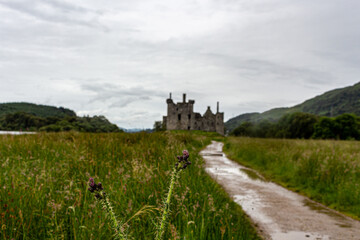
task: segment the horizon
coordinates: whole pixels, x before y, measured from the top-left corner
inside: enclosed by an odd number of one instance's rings
[[[321,94],[314,96],[299,103],[297,103],[291,106],[281,107],[283,106],[276,106],[270,109],[260,112],[247,112],[241,113],[224,121],[224,123],[234,118],[244,114],[261,113],[259,114],[269,111],[273,109],[284,108],[290,108],[303,103],[309,100],[310,99],[317,97],[331,91],[348,87],[351,87],[355,85],[360,83],[360,82],[358,82],[354,84],[349,86],[345,86],[333,89],[330,90]],[[101,116],[99,115],[80,115],[75,111],[72,109],[66,106],[62,106],[48,105],[40,103],[26,102],[2,102],[0,104],[15,103],[24,103],[40,105],[44,106],[60,108],[64,108],[75,112],[76,115],[80,117],[91,116],[89,117],[97,116]],[[116,125],[121,129],[126,131],[135,132],[152,129],[153,127],[154,126],[148,127],[142,127],[134,126],[136,127],[127,128],[120,126],[115,123],[111,122]],[[180,103],[183,101],[174,101],[175,105],[176,103]],[[212,106],[208,106],[213,113],[215,113],[214,112],[211,107]],[[205,114],[206,110],[203,113],[199,112],[202,116]],[[195,99],[190,99],[186,99],[186,101],[193,100]],[[153,121],[155,122],[156,121],[162,121],[162,119],[158,120]],[[109,119],[106,115],[102,115],[105,116],[109,121]],[[172,92],[171,95],[171,99],[174,100],[172,96]],[[196,105],[196,100],[195,100],[195,104],[193,105]],[[165,114],[162,116],[166,116],[166,112]]]

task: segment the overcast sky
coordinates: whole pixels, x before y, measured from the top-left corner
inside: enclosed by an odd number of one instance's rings
[[[115,1],[79,0],[0,0],[0,102],[17,102],[22,101],[64,107],[75,110],[78,115],[104,115],[112,122],[123,128],[149,128],[167,112],[166,99],[171,91],[175,102],[182,101],[182,93],[187,93],[187,99],[195,99],[195,111],[203,114],[209,105],[215,111],[216,102],[220,100],[220,110],[225,113],[225,120],[246,112],[262,112],[275,107],[292,106],[331,89],[352,85],[360,81],[360,0],[187,0],[141,0]]]

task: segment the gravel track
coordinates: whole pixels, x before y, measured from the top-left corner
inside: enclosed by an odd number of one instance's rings
[[[262,176],[255,171],[228,159],[222,151],[223,143],[213,141],[211,145],[207,146],[201,153],[205,161],[205,168],[208,174],[218,182],[228,193],[243,209],[252,220],[257,227],[259,232],[265,239],[282,240],[360,240],[360,222],[348,217],[311,200],[301,195],[297,194],[271,182],[266,181]]]

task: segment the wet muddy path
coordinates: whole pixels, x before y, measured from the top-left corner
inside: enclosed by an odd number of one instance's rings
[[[360,240],[360,222],[345,216],[323,206],[303,196],[297,194],[281,187],[271,182],[267,182],[256,172],[248,168],[242,166],[233,161],[229,160],[222,151],[223,144],[218,142],[211,142],[213,143],[201,152],[206,164],[205,169],[229,194],[243,209],[256,225],[265,239],[284,240],[333,240],[331,239],[346,240],[353,239]]]

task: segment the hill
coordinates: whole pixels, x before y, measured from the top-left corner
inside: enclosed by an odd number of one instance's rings
[[[57,107],[20,102],[22,103],[6,103],[0,104],[0,130],[15,131],[20,131],[24,130],[31,131],[46,131],[51,132],[68,131],[91,132],[123,132],[119,127],[109,121],[103,116],[95,116],[91,117],[87,116],[82,117],[78,117],[74,111],[66,108],[61,107],[57,108]]]
[[[242,114],[236,117],[229,119],[225,124],[226,129],[230,130],[230,131],[234,129],[239,125],[244,122],[252,122],[257,121],[258,118],[260,118],[261,114],[257,112],[253,112],[255,113],[248,113]]]
[[[18,102],[20,103],[1,103],[0,106],[0,117],[4,116],[8,114],[13,114],[18,112],[22,112],[30,114],[34,116],[46,118],[47,117],[67,117],[65,116],[75,117],[76,113],[73,111],[69,109],[61,107],[58,108],[53,106],[41,105],[23,102]]]
[[[266,111],[262,113],[250,113],[242,114],[238,116],[228,120],[225,124],[226,128],[231,131],[242,123],[245,122],[251,122],[256,123],[262,120],[267,120],[274,122],[278,120],[283,116],[287,114],[298,112],[310,113],[315,115],[332,117],[338,116],[344,113],[353,113],[360,116],[360,82],[352,86],[332,90],[308,100],[300,104],[287,108],[276,108]]]

